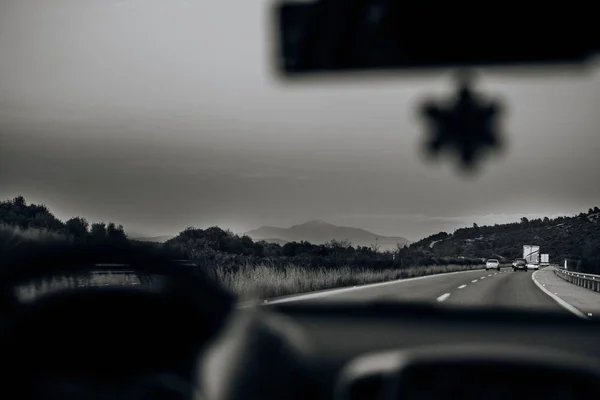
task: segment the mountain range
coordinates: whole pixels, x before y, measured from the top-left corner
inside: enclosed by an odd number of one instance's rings
[[[266,226],[244,233],[255,241],[262,240],[282,244],[294,241],[305,241],[315,244],[323,244],[333,239],[340,241],[345,240],[350,241],[353,246],[367,246],[378,245],[381,251],[391,250],[395,249],[397,245],[404,246],[410,244],[410,241],[402,237],[393,237],[383,236],[358,228],[341,226],[337,226],[320,220],[314,220],[301,224],[292,226],[288,228]]]

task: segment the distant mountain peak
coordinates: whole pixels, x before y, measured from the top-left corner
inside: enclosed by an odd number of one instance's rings
[[[322,220],[316,219],[286,228],[262,227],[245,233],[255,240],[260,240],[282,242],[294,242],[307,241],[314,244],[324,244],[332,240],[348,240],[355,246],[367,246],[378,245],[381,250],[391,250],[395,249],[397,245],[405,245],[410,243],[407,239],[400,237],[389,237],[378,235],[360,228],[347,227],[335,225]]]
[[[334,225],[322,220],[315,219],[301,224],[295,225],[296,227],[299,226],[306,226],[323,227],[327,227],[334,226]]]

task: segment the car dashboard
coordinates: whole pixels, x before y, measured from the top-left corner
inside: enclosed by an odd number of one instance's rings
[[[382,399],[510,399],[529,398],[588,400],[589,393],[600,393],[600,325],[597,321],[579,319],[568,313],[470,307],[460,308],[427,303],[379,302],[358,303],[297,301],[236,310],[228,320],[240,321],[242,316],[253,316],[286,329],[266,331],[261,340],[234,323],[215,337],[222,338],[233,332],[248,344],[245,351],[234,343],[229,349],[238,349],[231,363],[239,373],[220,375],[226,387],[240,385],[236,396],[199,397],[207,400],[236,399],[294,399],[299,398],[345,400]],[[210,390],[210,380],[198,381],[197,377],[212,371],[199,361],[214,338],[205,310],[181,297],[157,297],[153,292],[121,288],[88,289],[53,296],[44,302],[28,304],[13,325],[3,326],[2,355],[6,372],[3,376],[3,386],[24,393],[19,380],[27,376],[30,381],[26,398],[91,398],[151,398],[161,391],[169,398],[193,398],[196,390]],[[298,337],[306,344],[307,352],[287,352],[284,358],[271,357]],[[310,395],[290,396],[302,387],[304,377],[309,377]],[[245,385],[251,385],[257,395],[250,396]],[[269,390],[278,380],[281,387],[278,391]],[[301,370],[290,368],[300,358]],[[228,354],[213,366],[227,360]]]
[[[318,357],[318,374],[325,398],[340,400],[383,399],[504,399],[527,398],[562,399],[582,399],[600,390],[600,323],[578,319],[568,314],[542,313],[517,310],[480,308],[448,309],[426,304],[368,303],[360,305],[336,304],[314,304],[298,302],[272,305],[267,308],[292,320],[307,337]]]

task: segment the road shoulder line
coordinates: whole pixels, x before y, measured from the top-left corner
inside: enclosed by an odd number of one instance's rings
[[[540,290],[541,290],[555,301],[561,306],[572,313],[579,317],[583,319],[589,320],[591,319],[578,309],[565,301],[561,298],[554,294],[539,283],[535,277],[539,270],[532,273],[532,280]]]
[[[320,292],[307,293],[292,295],[290,297],[268,300],[261,300],[262,303],[272,304],[288,302],[305,300],[335,295],[347,292],[370,288],[374,287],[385,286],[399,283],[425,279],[443,276],[462,274],[482,270],[480,269],[474,269],[472,270],[460,271],[443,273],[428,275],[417,277],[401,279],[391,281],[362,285],[358,286],[333,289]],[[237,305],[238,308],[243,308],[250,307],[255,304],[257,304],[257,301],[249,301]]]

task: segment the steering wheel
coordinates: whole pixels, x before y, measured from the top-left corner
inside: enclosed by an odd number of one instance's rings
[[[286,326],[287,321],[276,321],[260,312],[238,315],[234,308],[234,297],[213,282],[196,266],[183,265],[160,252],[130,247],[82,246],[57,246],[10,260],[0,272],[0,380],[4,393],[18,393],[19,398],[45,399],[112,398],[144,399],[148,398],[209,399],[292,398],[281,391],[287,388],[270,385],[263,379],[267,362],[277,361],[282,383],[298,385],[298,394],[305,393],[299,389],[307,384],[303,358],[307,349]],[[107,264],[113,270],[122,268],[150,279],[152,285],[83,287],[73,287],[26,300],[18,296],[20,285],[55,277],[85,275]],[[259,351],[270,350],[271,361],[257,356]]]

